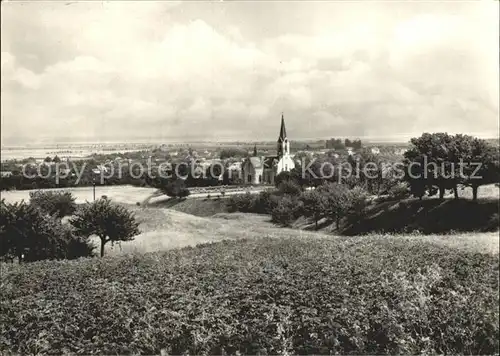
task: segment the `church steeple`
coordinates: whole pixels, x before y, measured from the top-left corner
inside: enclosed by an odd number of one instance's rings
[[[278,142],[283,142],[287,137],[286,131],[284,117],[282,112],[281,123],[280,133],[279,135]]]
[[[287,137],[284,118],[283,114],[282,112],[281,122],[281,126],[279,136],[277,142],[277,151],[278,157],[281,157],[286,154],[286,155],[289,154],[289,143]]]

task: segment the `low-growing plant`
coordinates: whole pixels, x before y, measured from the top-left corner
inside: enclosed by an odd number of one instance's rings
[[[27,204],[23,201],[19,203],[11,204],[2,200],[0,204],[0,234],[1,256],[7,259],[17,258],[19,262],[31,262],[46,259],[70,259],[89,256],[93,255],[93,247],[86,237],[76,237],[70,226],[62,224],[57,214],[49,215],[43,212],[43,210],[31,204]]]
[[[389,196],[394,199],[403,199],[408,197],[410,193],[409,185],[405,182],[399,182],[390,187],[388,191]]]
[[[456,249],[423,242],[418,237],[407,239],[389,236],[375,236],[360,238],[313,239],[291,238],[268,238],[222,242],[160,253],[71,261],[44,261],[28,264],[2,266],[0,354],[302,354],[454,354],[494,355],[499,353],[498,256]]]

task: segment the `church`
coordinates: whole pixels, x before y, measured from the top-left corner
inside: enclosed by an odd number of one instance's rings
[[[281,126],[279,136],[277,142],[277,156],[264,156],[258,157],[255,151],[253,156],[246,158],[242,164],[242,170],[243,180],[245,184],[274,184],[275,177],[280,173],[284,171],[289,171],[295,168],[295,164],[290,154],[290,143],[287,137],[284,117],[282,114],[281,121]]]

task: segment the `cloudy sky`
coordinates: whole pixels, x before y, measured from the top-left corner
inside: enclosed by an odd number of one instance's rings
[[[344,136],[380,138],[405,138],[426,131],[461,132],[493,137],[498,136],[499,60],[498,1],[456,2],[256,2],[219,1],[215,2],[100,2],[42,1],[2,1],[1,65],[1,142],[46,141],[56,140],[127,141],[182,139],[240,139],[253,140],[276,139],[280,116],[284,111],[289,138],[317,138]]]

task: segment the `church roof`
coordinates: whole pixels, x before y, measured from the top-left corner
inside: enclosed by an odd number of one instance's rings
[[[281,124],[280,133],[279,135],[278,142],[283,142],[287,137],[286,131],[284,117],[282,113]]]
[[[261,158],[253,156],[254,157],[249,157],[248,160],[253,167],[256,168],[262,168],[262,162]]]
[[[278,156],[268,156],[264,158],[264,168],[273,168],[274,164],[278,162],[279,159]]]

